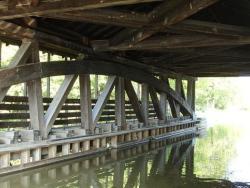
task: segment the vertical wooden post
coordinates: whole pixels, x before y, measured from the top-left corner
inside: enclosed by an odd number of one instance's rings
[[[90,140],[87,140],[83,142],[83,151],[87,151],[90,150]]]
[[[162,92],[160,94],[160,106],[162,114],[162,119],[163,117],[162,122],[165,123],[167,119],[167,98],[166,93]]]
[[[55,145],[51,145],[53,146],[49,146],[48,151],[48,157],[51,158],[55,158],[57,153],[57,146]]]
[[[79,142],[75,142],[74,144],[73,142],[72,149],[72,153],[78,153],[79,152],[80,144]]]
[[[6,154],[1,154],[0,159],[0,167],[2,168],[11,166],[10,165],[10,153],[4,153]]]
[[[66,143],[67,144],[63,144],[62,147],[62,155],[69,155],[70,153],[70,144]]]
[[[190,78],[188,79],[187,94],[187,101],[188,103],[191,107],[194,112],[195,110],[195,78]]]
[[[98,75],[95,75],[94,89],[94,98],[97,99],[99,94],[98,85],[100,84],[98,82],[99,78],[98,80]]]
[[[44,135],[46,131],[45,130],[44,111],[42,97],[41,81],[40,79],[38,80],[34,80],[27,82],[28,94],[29,103],[30,119],[31,129],[36,130],[40,130],[43,137],[47,137]]]
[[[119,78],[118,77],[116,85],[115,90],[115,111],[116,125],[122,129],[122,130],[126,130],[125,110],[125,95],[124,78]]]
[[[118,142],[118,137],[117,136],[113,136],[111,139],[111,146],[115,148],[117,148]]]
[[[21,152],[21,164],[25,164],[30,162],[30,150],[25,150]]]
[[[81,115],[81,124],[82,128],[84,128],[88,131],[94,131],[93,129],[92,110],[91,93],[90,80],[90,76],[86,74],[85,75],[81,75],[79,76],[80,86],[80,97]]]
[[[182,80],[180,76],[178,75],[176,79],[175,90],[180,96],[181,94],[181,90]],[[180,105],[176,103],[176,109],[177,117],[180,117]]]
[[[149,109],[148,111],[149,107],[149,92],[148,85],[143,83],[142,85],[141,98],[141,106],[144,122],[144,126],[148,126],[148,125]]]
[[[41,159],[41,148],[36,148],[35,150],[34,148],[33,155],[33,161],[40,161]]]
[[[0,41],[0,69],[2,65],[2,41]]]
[[[46,93],[47,97],[50,97],[50,77],[47,77],[47,84]],[[47,62],[50,62],[51,58],[51,54],[49,52],[47,55]]]
[[[40,132],[43,138],[47,138],[47,133],[45,125],[44,112],[43,104],[42,93],[41,79],[37,79],[37,80],[28,81],[27,84],[28,96],[29,104],[30,120],[31,128],[34,130],[40,130]],[[33,41],[32,44],[33,48],[30,50],[32,50],[31,57],[31,62],[34,63],[38,63],[40,62],[39,57],[39,48],[38,43],[37,41]]]

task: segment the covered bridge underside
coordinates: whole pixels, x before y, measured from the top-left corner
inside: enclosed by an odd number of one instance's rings
[[[17,164],[13,171],[46,164],[57,161],[104,150],[109,146],[118,147],[131,143],[139,143],[166,136],[194,132],[196,127],[197,119],[195,115],[195,82],[197,77],[246,76],[250,74],[249,48],[250,38],[249,18],[250,6],[250,0],[114,0],[1,0],[0,5],[0,39],[3,43],[16,45],[20,47],[7,67],[0,69],[0,129],[0,139],[3,144],[0,148],[0,173],[8,173],[11,165]],[[49,94],[44,96],[42,90],[42,80],[47,78],[47,90],[50,91],[50,78],[55,76],[65,76],[61,85],[53,98]],[[46,63],[39,60],[39,51],[63,56],[65,60],[61,61],[50,61],[49,55]],[[10,88],[15,85],[24,83],[25,88],[24,96],[11,96],[7,95]],[[79,82],[79,98],[69,98],[68,96],[76,81]],[[106,75],[106,82],[103,89],[98,91],[98,75]],[[91,85],[93,79],[90,75],[95,75],[95,86]],[[94,87],[95,95],[90,91]]]

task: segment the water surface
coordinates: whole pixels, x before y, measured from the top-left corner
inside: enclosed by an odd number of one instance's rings
[[[18,174],[0,177],[0,187],[3,188],[40,188],[112,188],[131,188],[135,187],[142,188],[156,188],[160,187],[173,188],[183,188],[236,187],[249,187],[246,182],[250,182],[250,156],[248,151],[249,137],[234,127],[218,125],[208,129],[207,136],[200,138],[196,138],[192,135],[164,141],[158,141],[121,150],[114,150],[95,156],[65,162],[37,169],[26,171]]]

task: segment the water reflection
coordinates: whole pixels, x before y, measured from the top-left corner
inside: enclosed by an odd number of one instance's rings
[[[229,181],[202,177],[199,171],[201,166],[194,163],[201,163],[207,158],[199,154],[203,149],[198,148],[198,159],[195,155],[195,139],[193,134],[187,136],[152,142],[151,143],[121,150],[112,150],[94,157],[65,162],[42,168],[23,172],[19,174],[2,177],[0,179],[0,188],[67,188],[131,188],[135,187],[142,188],[156,188],[160,187],[173,188],[189,188],[224,187],[222,188],[238,187]],[[197,141],[199,147],[205,146],[203,142]],[[205,152],[210,148],[204,148]],[[245,183],[242,187],[248,187]]]

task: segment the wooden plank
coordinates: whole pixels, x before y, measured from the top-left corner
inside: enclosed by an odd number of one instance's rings
[[[149,111],[148,113],[149,105],[149,90],[148,85],[143,83],[141,86],[141,110],[143,117],[144,126],[148,126],[148,121]]]
[[[32,130],[39,130],[40,132],[41,137],[45,139],[47,138],[45,123],[44,115],[44,111],[42,97],[42,87],[41,78],[38,79],[32,80],[31,80],[26,83],[27,92],[28,96],[28,100],[30,119],[30,125]],[[29,58],[30,59],[30,63],[34,63],[35,64],[40,62],[39,57],[39,49],[38,42],[34,40],[33,42],[32,40],[32,45],[31,54]]]
[[[34,130],[39,130],[43,138],[47,138],[46,131],[44,115],[44,110],[42,100],[42,96],[41,79],[37,79],[39,80],[35,80],[27,82],[28,93],[29,103],[29,108],[30,120],[31,128]]]
[[[190,78],[188,81],[187,90],[187,101],[189,105],[190,105],[193,110],[195,110],[195,80],[194,78]]]
[[[188,35],[178,35],[153,37],[153,38],[143,41],[134,45],[128,45],[127,43],[123,43],[118,45],[105,46],[102,44],[96,44],[93,46],[94,50],[98,52],[105,51],[123,51],[134,50],[138,51],[151,50],[176,49],[187,48],[210,47],[215,47],[236,46],[248,44],[250,43],[250,37],[248,36],[235,37],[233,36],[219,36],[203,34],[190,34]],[[109,44],[105,41],[102,41],[107,44]]]
[[[61,109],[69,93],[75,82],[77,78],[77,76],[75,75],[67,75],[64,80],[62,84],[58,90],[46,113],[45,116],[45,125],[47,130],[47,134],[49,133]]]
[[[93,114],[92,119],[93,117],[93,122],[94,126],[96,125],[100,117],[105,105],[106,105],[108,99],[113,89],[115,84],[116,76],[109,76],[109,77],[106,84],[104,89],[100,95],[98,99],[92,112]]]
[[[103,1],[95,0],[63,0],[65,1],[59,0],[61,1],[41,1],[38,6],[35,7],[24,5],[11,10],[6,10],[0,14],[1,19],[5,19],[3,20],[9,19],[25,17],[32,16],[41,16],[45,14],[74,11],[79,10],[84,10],[100,8],[108,7],[125,5],[142,3],[149,2],[156,2],[161,0],[107,0]],[[25,12],[24,10],[25,7]]]
[[[122,130],[126,130],[127,126],[126,128],[125,110],[125,93],[124,78],[118,77],[115,88],[115,110],[116,124],[119,128],[120,126]]]
[[[107,25],[112,25],[126,27],[138,28],[148,23],[149,20],[147,15],[142,13],[132,12],[128,11],[128,12],[112,10],[110,9],[95,9],[97,10],[93,10],[77,11],[60,13],[43,15],[43,17],[56,19],[72,21],[83,22],[87,22],[100,24]]]
[[[79,76],[80,86],[80,97],[81,115],[81,126],[87,130],[88,131],[92,131],[93,133],[94,129],[92,115],[91,97],[91,92],[90,79],[90,75],[84,74],[86,75],[81,75]]]
[[[143,115],[141,109],[140,103],[137,96],[132,84],[131,81],[127,80],[125,80],[125,89],[131,104],[132,104],[134,111],[139,122],[144,122]]]
[[[181,95],[181,91],[182,79],[180,75],[179,74],[175,80],[175,91],[180,95]],[[180,105],[178,104],[176,104],[176,109],[177,117],[180,117]]]

